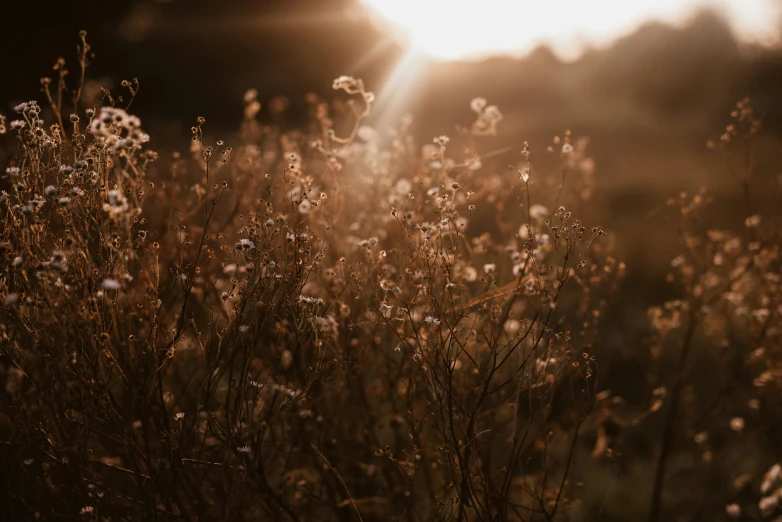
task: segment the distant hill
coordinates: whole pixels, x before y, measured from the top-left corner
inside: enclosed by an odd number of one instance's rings
[[[109,10],[101,0],[62,1],[51,9],[40,10],[34,2],[13,2],[3,8],[7,20],[29,20],[23,24],[12,23],[0,36],[0,47],[14,51],[5,55],[7,81],[0,83],[0,99],[5,106],[30,96],[57,56],[72,57],[78,29],[87,28],[96,52],[92,73],[117,83],[124,78],[140,77],[143,89],[135,110],[153,119],[192,118],[202,113],[215,124],[231,128],[241,111],[241,93],[250,86],[259,89],[261,100],[285,93],[295,102],[309,89],[327,93],[332,78],[346,72],[362,76],[377,91],[403,51],[368,22],[352,0],[298,0],[294,3],[263,0],[130,1],[117,0]],[[484,95],[509,114],[524,113],[524,122],[512,123],[522,130],[545,120],[555,126],[564,124],[666,126],[683,130],[712,127],[736,98],[749,94],[757,98],[768,112],[768,125],[782,129],[782,107],[778,95],[782,86],[782,59],[778,52],[738,44],[722,17],[703,11],[682,28],[652,22],[606,48],[589,50],[575,63],[561,63],[549,49],[540,47],[524,58],[492,58],[481,62],[433,63],[402,83],[416,82],[416,95],[409,99],[413,111],[447,112],[444,122],[426,116],[431,125],[450,125],[470,115],[465,105],[473,95]]]

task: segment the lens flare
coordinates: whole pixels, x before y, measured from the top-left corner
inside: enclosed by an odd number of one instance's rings
[[[575,0],[523,2],[519,0],[362,0],[391,28],[401,33],[412,47],[436,59],[451,60],[480,58],[494,54],[522,54],[541,44],[549,45],[563,59],[576,59],[586,47],[604,45],[631,32],[646,22],[654,20],[677,24],[683,23],[700,9],[711,8],[723,14],[741,38],[766,43],[777,40],[779,7],[773,0],[637,0],[626,2],[614,0]]]

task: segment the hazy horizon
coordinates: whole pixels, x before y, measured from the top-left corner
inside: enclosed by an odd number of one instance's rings
[[[467,3],[455,3],[444,0],[360,0],[374,15],[377,25],[396,35],[412,49],[417,49],[429,57],[441,60],[482,59],[494,56],[523,56],[541,45],[549,46],[560,59],[569,61],[576,60],[589,48],[609,46],[617,40],[631,34],[647,23],[658,22],[682,26],[703,10],[710,10],[724,17],[738,40],[770,46],[780,43],[780,4],[773,0],[646,0],[618,3],[612,0],[598,0],[588,3],[568,0],[530,5],[513,4],[502,0],[484,0],[479,8]],[[568,16],[562,16],[566,9]]]

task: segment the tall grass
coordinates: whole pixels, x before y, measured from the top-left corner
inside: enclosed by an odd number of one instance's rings
[[[207,140],[207,121],[197,119],[187,152],[159,154],[131,108],[139,82],[123,82],[123,94],[106,92],[90,107],[82,97],[89,47],[82,32],[76,82],[68,85],[64,60],[57,63],[58,79],[43,81],[44,99],[21,104],[1,127],[17,152],[6,169],[0,206],[1,352],[5,397],[0,403],[6,519],[92,518],[99,520],[576,520],[590,517],[588,469],[614,457],[609,421],[617,398],[600,388],[600,370],[593,348],[601,343],[606,307],[616,302],[625,265],[613,257],[604,229],[577,218],[590,205],[594,170],[585,141],[565,133],[547,148],[560,165],[554,173],[539,167],[537,150],[525,143],[511,171],[490,164],[490,138],[501,126],[501,110],[478,97],[470,103],[476,119],[455,134],[417,145],[407,120],[387,134],[366,126],[375,97],[360,80],[343,76],[334,81],[334,101],[309,96],[311,123],[296,132],[261,123],[257,93],[248,90],[241,129],[227,143]],[[777,224],[759,217],[751,190],[752,155],[749,151],[737,178],[747,195],[747,228],[741,232],[713,231],[697,216],[709,199],[705,193],[677,198],[684,255],[673,262],[683,297],[651,311],[656,362],[668,348],[679,354],[670,378],[662,377],[649,410],[635,413],[634,426],[650,415],[665,418],[651,499],[650,521],[664,508],[667,465],[678,448],[677,434],[708,422],[695,418],[686,378],[695,340],[734,354],[723,363],[741,369],[742,385],[723,395],[737,418],[715,430],[745,430],[743,406],[750,395],[760,411],[777,411],[779,375],[780,245]],[[760,122],[750,102],[743,102],[722,142],[727,153],[737,140],[750,149]],[[767,477],[750,509],[772,514],[781,495],[780,473]]]

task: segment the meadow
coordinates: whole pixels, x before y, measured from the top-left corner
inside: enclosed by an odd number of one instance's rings
[[[637,286],[613,228],[631,234],[620,222],[601,223],[599,167],[590,154],[591,140],[565,129],[541,143],[503,134],[503,109],[475,92],[463,98],[471,118],[424,141],[414,135],[410,117],[387,129],[369,125],[376,97],[360,78],[336,77],[329,96],[306,96],[307,122],[291,130],[268,120],[257,91],[247,90],[239,129],[219,139],[199,117],[188,136],[168,137],[162,150],[133,111],[140,80],[126,80],[117,88],[87,92],[92,52],[83,31],[76,60],[58,60],[36,97],[0,117],[0,142],[8,153],[0,181],[0,487],[1,520],[104,520],[457,521],[782,520],[782,243],[778,152],[763,131],[763,106],[741,98],[704,146],[722,165],[703,188],[668,193],[655,211],[666,218],[647,236],[632,238],[670,255],[661,273]],[[618,337],[634,343],[631,364],[606,350]],[[499,138],[515,143],[510,165],[496,161]],[[640,301],[655,301],[639,320],[626,312]]]

